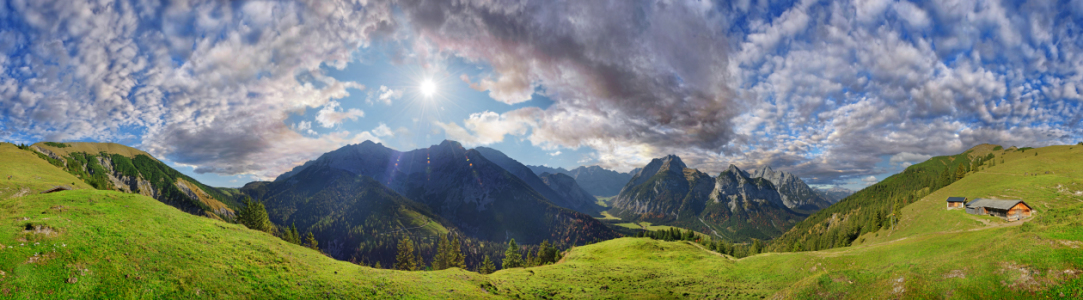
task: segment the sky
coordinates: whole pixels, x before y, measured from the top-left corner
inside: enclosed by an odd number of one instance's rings
[[[1083,142],[1083,1],[631,1],[465,0],[451,1],[314,0],[310,1],[78,1],[5,0],[0,5],[0,140],[15,143],[46,141],[116,142],[142,149],[208,185],[236,187],[255,180],[269,180],[325,152],[369,139],[402,151],[433,145],[445,139],[494,148],[526,164],[570,168],[594,165],[625,172],[668,154],[677,154],[691,167],[715,174],[732,164],[747,170],[766,166],[796,174],[814,186],[864,187],[933,156],[956,154],[981,143],[1032,147]],[[420,88],[431,81],[431,92]]]

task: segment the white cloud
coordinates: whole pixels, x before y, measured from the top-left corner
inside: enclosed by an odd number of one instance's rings
[[[456,140],[468,146],[478,146],[489,145],[495,143],[502,142],[505,136],[510,134],[515,135],[524,135],[531,126],[531,121],[516,114],[506,115],[502,115],[489,111],[471,114],[469,118],[464,121],[465,128],[453,122],[446,123],[438,122],[433,123],[443,129],[445,133],[451,139]]]
[[[902,152],[897,154],[890,157],[889,161],[892,165],[904,167],[904,168],[919,162],[923,162],[931,158],[933,155],[926,155],[907,152]]]
[[[552,156],[556,157],[554,156],[559,156],[561,153],[562,155],[561,151],[557,151],[553,152],[547,154],[549,155]]]
[[[382,123],[379,123],[378,127],[372,130],[372,134],[379,137],[392,137],[394,136],[394,132],[385,124],[381,122]]]
[[[376,100],[387,105],[391,105],[393,100],[401,99],[405,91],[402,89],[393,89],[386,86],[381,85],[377,91]],[[372,95],[370,95],[369,99],[366,100],[370,104],[374,103],[372,99],[371,100]]]
[[[356,120],[357,118],[364,117],[363,111],[355,108],[351,108],[344,111],[339,111],[340,102],[330,101],[317,113],[316,120],[323,128],[331,128],[341,123],[345,120]]]

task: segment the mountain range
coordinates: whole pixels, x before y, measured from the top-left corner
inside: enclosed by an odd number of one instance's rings
[[[829,206],[830,202],[818,194],[796,176],[766,167],[751,174],[732,165],[726,170],[714,177],[686,166],[679,157],[671,155],[653,160],[637,172],[614,199],[610,213],[626,221],[645,222],[691,228],[729,240],[770,239],[780,235],[806,216],[809,211],[813,211]]]
[[[847,197],[855,193],[855,191],[837,186],[827,188],[813,188],[818,193],[833,204],[838,202]]]
[[[634,170],[630,173],[622,173],[606,169],[599,166],[581,166],[570,171],[563,168],[552,168],[544,166],[528,166],[534,173],[540,175],[544,173],[557,174],[564,174],[571,177],[586,191],[590,194],[595,196],[608,197],[617,195],[637,170]]]
[[[487,158],[491,156],[509,166],[518,164],[492,149],[467,149],[457,142],[445,141],[438,145],[406,152],[400,152],[370,141],[359,144],[349,145],[327,153],[292,170],[267,183],[267,190],[282,190],[329,181],[345,176],[367,176],[393,191],[422,205],[466,235],[480,240],[502,242],[513,238],[523,244],[537,244],[545,240],[563,244],[580,244],[594,240],[617,237],[616,233],[589,215],[561,206],[566,205],[581,208],[575,200],[564,197],[552,190],[540,178],[516,168],[518,174],[513,174]],[[269,210],[275,209],[274,194],[250,188],[244,192],[260,200],[268,201]],[[341,197],[352,197],[347,193],[334,193],[327,196],[332,202]],[[526,177],[547,194],[542,194],[519,176]],[[278,221],[287,221],[290,217],[280,216]],[[548,199],[557,199],[559,204]]]

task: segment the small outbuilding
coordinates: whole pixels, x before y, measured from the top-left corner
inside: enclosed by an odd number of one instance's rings
[[[976,199],[966,204],[966,212],[970,214],[981,215],[987,215],[999,217],[1009,221],[1014,221],[1031,217],[1032,213],[1032,208],[1022,200],[1007,200],[985,199]]]
[[[948,210],[965,208],[964,207],[964,205],[967,199],[966,197],[951,197],[947,198],[947,208]]]

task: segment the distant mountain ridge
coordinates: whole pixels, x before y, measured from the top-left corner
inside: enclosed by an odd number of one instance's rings
[[[529,168],[499,151],[491,148],[483,147],[478,147],[474,149],[480,153],[486,158],[522,180],[548,200],[557,205],[591,215],[598,215],[603,210],[601,206],[597,205],[594,197],[589,194],[581,194],[582,188],[570,177],[571,181],[556,179],[557,186],[551,185],[550,181],[540,177]]]
[[[557,174],[564,174],[570,176],[575,179],[579,186],[592,195],[605,197],[617,195],[624,186],[638,170],[628,173],[622,173],[606,169],[599,166],[581,166],[572,170],[567,170],[563,168],[552,168],[544,166],[527,166],[536,174],[540,175],[544,173]]]
[[[678,156],[670,155],[652,161],[638,170],[614,200],[610,213],[625,220],[650,222],[654,224],[671,225],[694,229],[730,240],[741,241],[751,238],[770,239],[780,235],[806,216],[805,211],[815,211],[830,204],[798,178],[788,173],[775,171],[767,166],[751,174],[732,165],[714,177],[686,166]]]
[[[843,199],[855,193],[855,191],[837,186],[823,189],[821,188],[814,188],[815,191],[833,204],[838,202]]]

